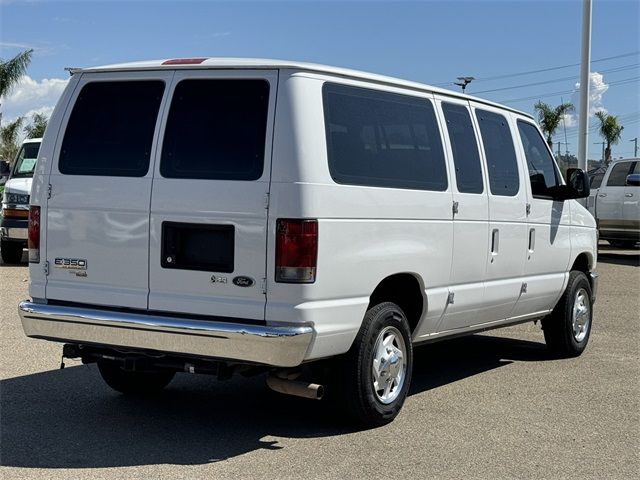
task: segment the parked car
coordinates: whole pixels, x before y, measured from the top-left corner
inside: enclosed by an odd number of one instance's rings
[[[607,241],[613,246],[623,248],[630,248],[640,242],[640,190],[637,178],[640,173],[640,159],[634,158],[614,161],[603,171],[596,172],[591,181],[591,192],[587,204],[589,210],[596,219],[600,238]]]
[[[30,296],[18,306],[26,336],[66,343],[62,355],[96,363],[106,383],[121,393],[156,392],[168,384],[176,372],[205,373],[266,372],[269,387],[284,393],[320,399],[326,389],[353,418],[367,427],[388,423],[399,413],[411,383],[414,345],[541,319],[547,345],[559,356],[579,356],[589,341],[597,283],[596,266],[597,242],[594,218],[575,199],[590,194],[586,172],[571,168],[566,185],[534,120],[527,114],[491,102],[416,83],[350,70],[302,63],[245,59],[177,59],[159,62],[134,63],[74,71],[47,127],[34,183],[29,232]]]
[[[8,180],[6,182],[2,198],[2,215],[0,221],[0,254],[3,262],[10,264],[20,263],[23,255],[23,249],[27,247],[27,234],[30,191],[35,167],[41,142],[40,138],[24,140],[16,158]]]

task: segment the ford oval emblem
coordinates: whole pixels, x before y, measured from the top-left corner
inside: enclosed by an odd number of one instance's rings
[[[245,287],[249,287],[253,286],[255,282],[252,278],[245,276],[237,276],[233,278],[233,282],[236,286]]]

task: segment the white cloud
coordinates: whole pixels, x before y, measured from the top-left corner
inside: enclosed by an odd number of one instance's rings
[[[609,89],[609,85],[604,82],[603,75],[597,72],[590,72],[589,99],[589,117],[591,117],[598,111],[607,111],[603,104],[603,97],[605,92]],[[572,95],[571,102],[575,107],[575,111],[566,115],[564,119],[567,127],[576,127],[578,124],[579,109],[580,101],[580,83],[578,82]]]
[[[46,113],[50,114],[67,84],[68,79],[52,78],[39,81],[35,80],[28,76],[22,77],[22,79],[5,98],[0,99],[3,120],[10,121],[20,116],[30,115],[36,112]]]

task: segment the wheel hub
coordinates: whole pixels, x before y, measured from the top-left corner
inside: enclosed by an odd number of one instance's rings
[[[374,353],[372,369],[373,377],[373,388],[378,400],[385,404],[393,402],[399,395],[403,387],[406,374],[406,346],[403,338],[400,332],[394,327],[387,327],[379,333],[374,349]]]
[[[574,339],[578,342],[582,342],[588,334],[591,319],[590,312],[591,308],[589,296],[585,289],[581,287],[576,294],[574,301],[572,316],[572,323]]]

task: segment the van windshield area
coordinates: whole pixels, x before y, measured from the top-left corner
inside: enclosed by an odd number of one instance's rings
[[[17,156],[12,175],[13,178],[24,177],[33,177],[34,171],[36,166],[37,158],[40,146],[40,143],[24,143],[22,146]]]

